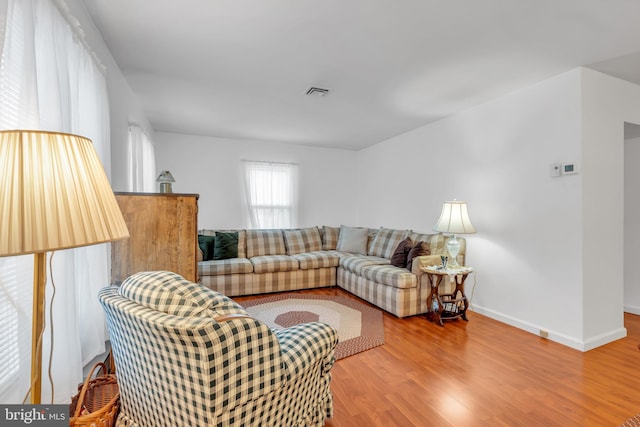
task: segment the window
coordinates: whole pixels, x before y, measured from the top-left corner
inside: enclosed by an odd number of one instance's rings
[[[44,0],[33,1],[13,0],[0,0],[0,26],[4,31],[0,38],[0,129],[37,129],[72,133],[85,136],[92,140],[108,175],[110,154],[109,135],[109,109],[104,69],[95,56],[87,47],[82,35],[68,24],[76,19],[57,7],[58,1]],[[106,328],[103,311],[96,297],[98,289],[109,284],[110,264],[108,246],[104,244],[56,252],[53,263],[54,275],[48,274],[47,295],[47,327],[42,340],[43,365],[42,402],[65,403],[77,390],[77,384],[82,381],[82,366],[105,350]],[[21,403],[30,385],[31,323],[33,276],[33,255],[0,258],[0,403]],[[47,375],[49,365],[48,354],[53,345],[49,332],[54,334],[55,349],[50,367],[55,390],[50,387]],[[51,309],[51,276],[58,282],[55,301]],[[51,328],[50,313],[56,328]]]
[[[291,164],[244,161],[245,195],[247,200],[248,220],[247,227],[252,228],[293,228],[297,226],[297,165]]]
[[[0,390],[0,396],[6,396],[12,389],[17,387],[18,379],[21,375],[29,376],[29,363],[22,367],[20,361],[29,361],[31,349],[31,319],[29,314],[31,299],[32,278],[29,273],[33,267],[33,258],[28,256],[0,258],[0,324],[3,325],[0,334]]]

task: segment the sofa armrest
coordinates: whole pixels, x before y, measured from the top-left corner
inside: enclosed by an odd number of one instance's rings
[[[422,268],[429,266],[437,265],[441,265],[441,259],[439,254],[437,255],[430,255],[420,256],[413,259],[412,268],[411,273],[418,275],[423,274]],[[465,258],[464,255],[458,255],[457,260],[460,265],[464,265]]]
[[[422,268],[429,266],[436,265],[441,265],[441,260],[440,255],[423,255],[425,256],[420,256],[413,259],[412,268],[412,273],[418,275],[423,274]]]
[[[297,325],[287,328],[273,331],[279,341],[282,354],[282,358],[287,380],[295,377],[320,361],[324,373],[329,372],[335,362],[334,353],[335,347],[338,341],[338,335],[336,330],[332,327],[326,324],[317,322],[310,322]]]

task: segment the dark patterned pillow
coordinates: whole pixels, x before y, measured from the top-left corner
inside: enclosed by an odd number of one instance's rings
[[[410,238],[405,238],[404,240],[400,241],[391,257],[391,265],[402,268],[406,268],[405,267],[407,263],[407,258],[409,253],[413,246],[413,243]]]
[[[406,266],[408,270],[412,271],[412,265],[414,257],[429,255],[431,253],[429,245],[425,241],[421,241],[416,243],[414,247],[409,251],[407,258],[407,264]]]
[[[238,232],[216,232],[214,247],[213,260],[221,260],[234,258],[238,258]]]
[[[203,255],[203,261],[208,261],[213,259],[214,255],[214,248],[215,236],[203,235],[198,235],[198,243]]]

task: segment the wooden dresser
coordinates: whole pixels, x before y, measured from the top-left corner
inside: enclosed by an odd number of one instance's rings
[[[117,193],[115,195],[131,236],[131,238],[112,242],[112,284],[119,284],[131,274],[142,271],[163,270],[176,272],[191,281],[197,282],[197,259],[198,245],[197,234],[198,194],[158,193]]]

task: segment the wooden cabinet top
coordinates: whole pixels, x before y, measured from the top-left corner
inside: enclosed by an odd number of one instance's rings
[[[199,198],[199,194],[189,193],[155,193],[133,192],[114,192],[115,195],[139,196],[165,196],[172,197],[170,196],[177,197],[194,197],[197,199]]]

